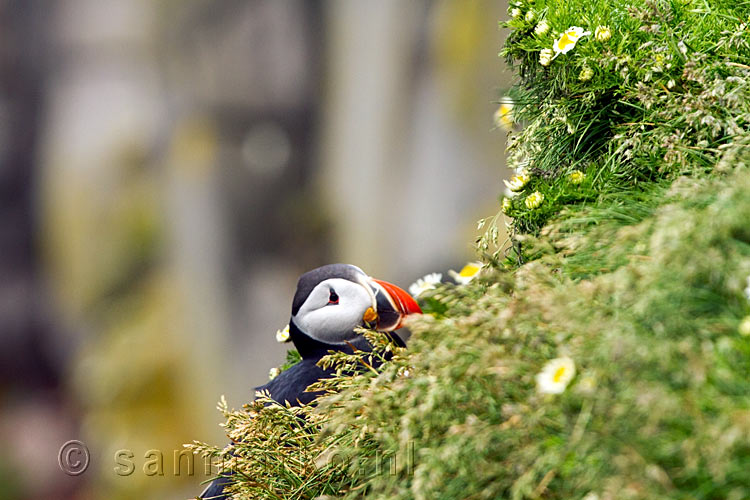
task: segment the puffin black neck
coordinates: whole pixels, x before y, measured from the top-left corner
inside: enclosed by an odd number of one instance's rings
[[[311,359],[318,360],[329,353],[329,351],[339,351],[352,353],[356,347],[356,350],[371,351],[372,347],[364,336],[358,335],[345,344],[337,344],[327,343],[314,339],[299,329],[292,319],[290,320],[289,327],[290,337],[300,355],[304,359]],[[401,338],[393,332],[388,332],[398,346],[404,347],[406,345]]]
[[[339,351],[344,350],[342,344],[335,344],[327,343],[314,339],[300,330],[292,319],[290,320],[289,327],[290,337],[300,355],[304,359],[319,359],[327,354],[330,350]]]

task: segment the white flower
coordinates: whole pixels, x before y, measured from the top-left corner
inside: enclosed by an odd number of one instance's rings
[[[541,372],[536,377],[537,387],[538,391],[544,394],[561,394],[575,375],[576,370],[574,361],[568,357],[563,357],[554,359],[546,363]]]
[[[596,388],[597,384],[596,380],[593,376],[589,375],[590,376],[585,376],[578,382],[576,387],[578,391],[584,394],[589,394],[587,395],[593,394]]]
[[[473,280],[477,276],[481,270],[484,265],[480,262],[472,262],[465,265],[458,273],[453,270],[449,270],[449,275],[459,284],[466,284]]]
[[[746,316],[741,322],[738,329],[739,333],[744,336],[750,336],[750,316]]]
[[[531,10],[530,10],[526,13],[525,18],[525,19],[527,22],[531,22],[535,19],[535,15],[533,11]]]
[[[600,42],[606,42],[611,38],[612,34],[609,26],[598,26],[595,30],[595,39]]]
[[[513,192],[521,191],[529,181],[530,177],[526,172],[521,172],[511,177],[510,181],[504,180],[505,185]]]
[[[569,174],[569,179],[572,184],[578,184],[582,183],[585,178],[585,174],[581,171],[579,170],[575,170]]]
[[[676,83],[674,79],[670,79],[667,83],[667,87],[668,89],[672,89],[675,87]]]
[[[514,122],[512,116],[513,102],[510,98],[504,97],[501,101],[500,105],[494,114],[493,118],[495,125],[508,131],[512,130]]]
[[[281,372],[278,367],[274,367],[269,370],[269,380],[271,380],[277,377]]]
[[[584,66],[579,75],[578,79],[581,81],[590,81],[594,74],[594,70],[587,66]]]
[[[747,299],[750,300],[750,276],[748,276],[746,281],[747,285],[745,289],[744,288],[744,293]]]
[[[506,197],[504,197],[502,203],[502,212],[506,214],[508,214],[512,207],[512,202],[510,198]]]
[[[556,58],[560,54],[565,54],[574,48],[578,41],[583,37],[592,34],[588,31],[584,31],[584,29],[579,27],[574,26],[569,28],[564,32],[560,36],[554,43],[553,46]]]
[[[554,56],[554,54],[552,50],[548,48],[547,48],[540,50],[539,61],[542,66],[548,66],[551,62]]]
[[[290,339],[289,325],[286,325],[283,329],[279,330],[277,330],[276,334],[276,338],[277,342],[282,343],[288,342]]]
[[[546,34],[549,30],[550,26],[546,19],[544,19],[538,23],[533,32],[537,35],[542,35]]]
[[[532,209],[538,208],[542,203],[544,199],[544,195],[537,191],[536,191],[531,194],[525,199],[525,204],[527,208]]]
[[[510,12],[510,16],[513,18],[517,18],[521,16],[521,11],[519,8],[515,7]]]
[[[409,291],[412,296],[416,298],[423,293],[427,291],[435,288],[435,285],[441,283],[442,275],[441,273],[432,273],[426,275],[422,278],[417,279],[415,283],[414,283],[409,286]]]

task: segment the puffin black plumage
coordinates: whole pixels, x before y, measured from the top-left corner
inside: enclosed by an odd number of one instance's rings
[[[354,349],[368,351],[372,348],[365,338],[355,332],[356,327],[367,326],[382,332],[388,332],[396,343],[403,346],[404,342],[394,331],[401,327],[403,318],[410,314],[421,313],[419,306],[407,292],[390,283],[372,278],[359,268],[348,264],[332,264],[317,268],[302,275],[299,279],[293,300],[289,327],[290,339],[301,356],[301,361],[266,384],[256,389],[266,391],[275,402],[295,406],[308,404],[320,394],[305,391],[309,385],[319,380],[333,376],[333,370],[325,370],[317,365],[318,361],[330,351],[340,351],[351,353]],[[223,489],[230,479],[226,477],[219,477],[198,498],[208,500],[225,500]]]

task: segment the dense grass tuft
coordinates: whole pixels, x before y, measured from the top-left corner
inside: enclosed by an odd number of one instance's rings
[[[699,175],[711,172],[723,149],[746,133],[750,119],[750,4],[743,2],[640,1],[634,2],[596,0],[564,2],[547,0],[515,3],[510,11],[518,16],[503,24],[513,30],[502,53],[522,77],[512,94],[515,101],[514,118],[525,126],[508,141],[510,166],[530,174],[530,180],[518,194],[508,197],[506,213],[514,218],[512,226],[517,233],[537,233],[547,220],[569,203],[597,203],[603,196],[637,189],[652,182],[688,174]],[[569,52],[560,54],[545,67],[539,60],[543,50],[552,49],[561,32],[576,25],[587,32]],[[544,194],[544,204],[531,210],[523,203],[534,190]],[[580,185],[572,182],[570,174],[576,170],[586,175]],[[543,35],[538,33],[540,25],[550,27]],[[482,247],[486,250],[492,238],[484,238]]]

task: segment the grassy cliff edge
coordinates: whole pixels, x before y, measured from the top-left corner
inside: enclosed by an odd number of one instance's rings
[[[314,407],[284,408],[261,400],[238,412],[223,407],[228,435],[236,444],[231,451],[198,443],[193,449],[225,459],[225,468],[240,471],[232,487],[236,498],[431,498],[740,499],[750,497],[750,119],[750,2],[525,0],[511,5],[507,26],[512,30],[502,54],[516,67],[520,79],[513,91],[513,119],[524,127],[509,140],[509,159],[518,170],[501,202],[512,236],[512,246],[495,241],[502,213],[483,222],[486,232],[477,245],[487,264],[478,277],[464,285],[441,285],[419,298],[428,314],[409,323],[414,334],[407,351],[398,350],[372,332],[365,332],[383,351],[396,350],[393,360],[375,371],[368,356],[331,355],[327,361],[342,368],[342,376],[320,384],[332,392]]]

